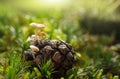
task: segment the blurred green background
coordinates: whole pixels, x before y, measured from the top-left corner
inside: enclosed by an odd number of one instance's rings
[[[63,40],[71,44],[77,53],[77,59],[78,59],[76,68],[80,68],[81,69],[75,72],[80,74],[73,74],[71,75],[75,75],[70,78],[76,79],[80,76],[80,79],[114,79],[112,78],[117,79],[116,77],[120,76],[120,44],[119,46],[120,40],[120,0],[0,0],[0,54],[1,52],[0,59],[1,64],[0,69],[0,78],[17,79],[21,77],[29,76],[28,72],[21,70],[26,66],[20,65],[19,71],[22,71],[23,74],[17,73],[13,73],[11,77],[10,75],[11,75],[9,70],[11,69],[12,71],[11,64],[7,62],[11,61],[10,55],[14,57],[13,55],[19,57],[18,60],[21,60],[21,56],[24,50],[28,49],[28,44],[26,40],[30,35],[34,34],[34,29],[28,25],[32,22],[35,22],[43,24],[47,25],[46,26],[45,30],[47,38],[52,39]],[[12,65],[13,69],[13,71],[17,72],[19,72],[14,69],[18,69],[17,67],[20,63],[24,63],[23,62],[15,60],[10,63],[16,62],[17,62],[17,65]],[[37,75],[33,75],[30,79],[35,78],[33,77]],[[97,72],[93,70],[96,68]],[[17,74],[19,75],[15,76],[13,76]],[[22,79],[26,79],[28,78],[24,78]],[[103,72],[101,70],[102,68]],[[83,69],[82,71],[80,70]]]

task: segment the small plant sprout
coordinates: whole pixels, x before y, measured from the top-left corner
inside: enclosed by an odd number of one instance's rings
[[[35,36],[36,36],[36,39],[39,39],[37,37],[39,33],[39,30],[41,32],[40,35],[42,36],[42,38],[44,37],[45,33],[43,34],[43,29],[45,28],[45,25],[44,24],[38,24],[38,23],[30,23],[30,26],[34,27],[35,28]],[[42,33],[42,34],[41,34]]]
[[[32,53],[33,58],[35,59],[35,57],[34,53],[39,51],[39,48],[33,45],[30,45],[30,49],[31,48],[33,52]]]

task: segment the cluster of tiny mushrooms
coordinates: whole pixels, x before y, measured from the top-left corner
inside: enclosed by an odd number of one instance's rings
[[[30,23],[30,26],[35,28],[35,35],[33,35],[30,37],[28,37],[27,42],[30,42],[31,46],[30,44],[30,48],[33,52],[32,55],[34,59],[35,57],[34,53],[39,51],[39,48],[33,45],[33,43],[37,40],[38,40],[40,34],[40,38],[41,36],[43,40],[44,36],[45,36],[45,32],[43,31],[45,27],[45,25],[43,24],[34,23]],[[39,33],[39,34],[38,35],[38,33]]]

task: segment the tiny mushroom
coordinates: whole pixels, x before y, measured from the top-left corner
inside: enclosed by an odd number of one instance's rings
[[[40,34],[43,39],[45,36],[45,32],[41,32]]]
[[[33,52],[32,53],[33,58],[35,59],[35,57],[34,53],[39,51],[39,48],[33,45],[30,45],[30,49],[31,48]]]
[[[37,35],[38,29],[42,30],[46,27],[45,26],[44,24],[32,23],[30,23],[30,27],[31,26],[36,28],[35,33],[36,38],[37,40]]]
[[[36,40],[36,36],[34,35],[30,36],[32,37],[28,37],[27,42],[30,42],[32,45]]]
[[[27,42],[31,42],[32,41],[30,36],[29,38],[28,36],[27,41]]]
[[[59,78],[62,79],[64,79],[64,77]]]
[[[34,38],[37,36],[35,35],[30,36],[33,38]]]
[[[33,45],[30,45],[30,47],[34,52],[38,52],[39,50],[39,48]]]

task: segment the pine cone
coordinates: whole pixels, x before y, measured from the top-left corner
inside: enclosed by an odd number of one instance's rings
[[[36,40],[33,45],[39,48],[39,51],[33,53],[34,52],[30,49],[28,49],[28,50],[24,52],[24,56],[26,61],[33,61],[33,64],[37,66],[39,66],[43,63],[41,62],[44,61],[51,60],[53,65],[54,65],[55,71],[60,72],[58,73],[64,72],[69,69],[72,68],[72,67],[74,64],[76,60],[75,56],[74,55],[75,53],[71,45],[68,44],[63,41],[51,40],[46,39],[44,40]],[[32,56],[32,53],[34,54],[35,58]]]

